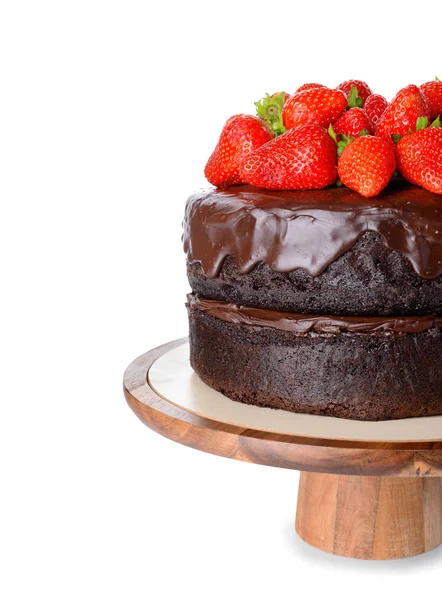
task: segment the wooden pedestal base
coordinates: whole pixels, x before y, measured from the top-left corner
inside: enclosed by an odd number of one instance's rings
[[[411,478],[337,475],[308,472],[301,472],[296,521],[296,529],[300,537],[309,544],[330,553],[359,559],[393,559],[409,557],[429,551],[442,543],[442,478]]]
[[[300,537],[310,544],[330,553],[362,559],[392,559],[412,556],[429,551],[442,542],[442,416],[392,422],[388,426],[391,438],[373,434],[380,427],[385,432],[386,423],[364,423],[364,430],[372,433],[368,440],[358,430],[357,423],[351,422],[351,436],[342,434],[343,421],[316,416],[284,414],[282,420],[278,420],[279,411],[268,411],[254,407],[246,407],[222,397],[199,381],[189,364],[186,340],[176,340],[148,352],[131,363],[125,374],[124,387],[127,401],[139,418],[151,429],[177,442],[205,452],[258,464],[300,470],[301,474],[296,525]],[[422,431],[427,431],[428,438],[422,440]],[[287,431],[289,420],[294,431]],[[269,420],[275,419],[269,429]]]

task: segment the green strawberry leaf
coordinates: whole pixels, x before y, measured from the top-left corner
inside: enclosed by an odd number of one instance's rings
[[[339,178],[336,182],[336,186],[339,187],[343,187],[343,184],[341,180]]]
[[[401,140],[403,136],[399,134],[392,134],[391,137],[394,143],[396,144]]]
[[[428,117],[419,117],[416,122],[416,131],[419,131],[428,127]]]
[[[363,106],[363,102],[361,98],[359,96],[357,86],[353,85],[350,90],[349,94],[348,95],[348,107],[351,108],[357,107],[361,107]]]
[[[330,124],[328,128],[328,132],[330,136],[334,141],[337,145],[338,142],[336,134],[333,128],[332,124]]]
[[[338,147],[337,152],[338,158],[340,157],[344,150],[350,143],[354,141],[353,137],[342,134],[341,138],[337,145]]]
[[[286,93],[284,92],[280,92],[271,96],[268,94],[263,98],[257,102],[255,104],[257,112],[257,116],[264,121],[271,131],[276,135],[280,135],[286,132],[286,129],[283,123],[282,114]]]
[[[440,81],[440,80],[436,75],[435,79],[436,81]]]
[[[369,131],[366,129],[362,129],[360,133],[359,132],[359,137],[363,137],[364,136],[369,135]]]
[[[441,122],[440,115],[438,115],[436,119],[430,124],[430,127],[441,127]]]

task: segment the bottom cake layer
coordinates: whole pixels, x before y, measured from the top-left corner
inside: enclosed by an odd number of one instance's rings
[[[227,309],[215,311],[210,308],[210,301],[189,297],[190,348],[191,366],[204,382],[233,400],[245,403],[297,412],[360,420],[375,421],[442,414],[442,332],[439,322],[427,320],[428,330],[412,323],[401,327],[418,333],[398,333],[387,327],[365,328],[365,333],[356,332],[349,326],[341,326],[339,333],[317,333],[322,328],[314,325],[309,328],[302,326],[299,334],[297,324],[279,326],[279,321],[266,321],[270,326],[257,325],[259,320],[241,314],[234,320]]]

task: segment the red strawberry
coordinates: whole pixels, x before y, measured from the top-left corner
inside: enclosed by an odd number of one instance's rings
[[[387,185],[396,169],[394,146],[390,140],[373,136],[358,137],[343,150],[338,162],[338,172],[340,179],[344,185],[367,197],[377,196]]]
[[[316,83],[306,83],[299,87],[296,91],[296,93],[310,89],[323,88],[327,87],[326,86]]]
[[[357,89],[358,95],[362,102],[359,106],[363,106],[368,96],[372,94],[372,92],[368,84],[363,81],[359,80],[348,80],[338,85],[336,89],[342,90],[348,96],[350,93],[352,87],[355,86]]]
[[[392,134],[403,135],[415,130],[417,119],[420,117],[429,117],[429,111],[427,103],[423,95],[418,87],[414,85],[409,85],[398,92],[381,117],[378,122],[375,135],[383,137],[390,137]]]
[[[428,104],[429,109],[430,113],[430,119],[433,120],[442,114],[442,81],[438,79],[419,86]]]
[[[371,94],[366,100],[364,105],[364,109],[373,126],[377,124],[380,118],[385,111],[388,105],[387,101],[382,95],[376,94]]]
[[[321,126],[326,128],[340,116],[345,110],[347,106],[347,96],[341,91],[322,87],[320,88],[312,88],[296,93],[289,98],[284,105],[283,112],[283,121],[286,128],[288,129],[306,124],[312,124]]]
[[[333,128],[336,135],[340,135],[342,134],[348,137],[358,137],[365,129],[366,134],[373,134],[373,129],[370,120],[363,109],[356,107],[357,108],[352,108],[347,111],[333,124]]]
[[[225,186],[237,184],[242,182],[239,176],[239,167],[244,157],[273,138],[271,133],[259,118],[248,115],[240,114],[230,118],[226,123],[220,136],[218,143],[208,161],[205,168],[205,175],[209,182],[217,186]]]
[[[315,125],[305,125],[288,131],[269,142],[245,158],[241,165],[240,173],[242,181],[258,187],[281,190],[286,189],[321,189],[333,183],[337,179],[336,160],[336,145],[325,129]]]
[[[402,176],[409,181],[437,194],[442,194],[442,128],[438,127],[429,127],[406,135],[400,140],[396,146],[396,150],[398,169]]]

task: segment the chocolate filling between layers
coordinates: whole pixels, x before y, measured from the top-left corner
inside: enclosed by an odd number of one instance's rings
[[[368,334],[387,332],[394,334],[415,334],[442,328],[442,318],[432,316],[410,317],[349,317],[309,315],[291,313],[241,306],[237,304],[202,298],[190,293],[187,297],[187,306],[190,311],[199,310],[223,321],[234,324],[262,327],[267,327],[297,334],[305,334],[311,332],[338,335],[345,332]]]

